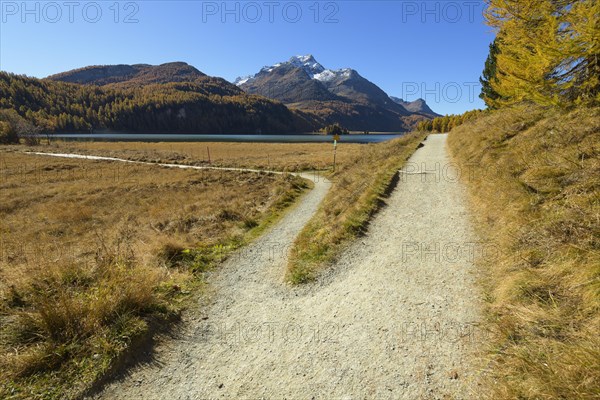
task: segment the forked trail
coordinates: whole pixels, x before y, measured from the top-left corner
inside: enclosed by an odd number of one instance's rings
[[[474,283],[473,258],[474,235],[469,226],[464,189],[454,178],[438,175],[449,161],[446,152],[446,135],[432,135],[410,160],[397,188],[387,200],[387,205],[372,221],[368,234],[349,246],[331,271],[315,283],[294,289],[283,283],[287,253],[295,237],[316,210],[329,189],[328,182],[317,181],[314,188],[269,232],[230,258],[212,279],[213,294],[209,303],[187,313],[180,335],[159,344],[152,360],[136,366],[125,376],[109,384],[94,397],[110,399],[193,399],[216,398],[361,399],[478,398],[473,355],[482,339],[478,326],[479,294]]]

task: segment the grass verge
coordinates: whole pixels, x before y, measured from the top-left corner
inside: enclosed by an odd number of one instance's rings
[[[492,333],[489,354],[491,362],[488,386],[491,399],[600,399],[600,108],[583,108],[568,112],[524,106],[494,112],[454,129],[449,135],[449,145],[455,159],[466,173],[461,175],[467,182],[481,235],[498,250],[496,255],[483,258],[481,262],[488,301],[487,308]]]
[[[339,254],[344,245],[364,231],[370,218],[382,204],[382,200],[404,163],[414,152],[425,137],[426,133],[411,133],[397,139],[379,144],[365,145],[362,156],[344,164],[334,173],[326,177],[334,183],[317,212],[300,233],[293,246],[288,264],[287,280],[296,284],[313,280],[321,270],[331,263]]]

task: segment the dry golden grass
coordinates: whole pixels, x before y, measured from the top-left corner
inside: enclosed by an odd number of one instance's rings
[[[450,134],[449,144],[456,159],[468,173],[463,174],[469,187],[481,234],[499,248],[498,256],[482,260],[488,299],[489,320],[494,334],[489,350],[490,360],[489,393],[493,399],[600,399],[600,109],[582,109],[566,112],[523,106],[492,113],[454,129]]]
[[[306,185],[301,179],[287,175],[170,169],[154,166],[52,158],[5,151],[0,153],[0,398],[69,398],[75,396],[113,367],[134,343],[160,327],[166,327],[180,312],[190,294],[202,286],[204,272],[216,265],[232,250],[256,235],[302,192]]]
[[[210,151],[211,165],[222,167],[235,167],[287,171],[326,170],[331,168],[333,160],[333,148],[332,143],[310,143],[306,144],[296,143],[283,144],[275,143],[159,143],[137,142],[53,142],[51,146],[42,146],[41,151],[69,152],[123,158],[140,161],[184,164],[189,165],[208,165],[208,152]],[[360,156],[364,145],[345,143],[343,137],[339,144],[336,163],[341,166]]]
[[[321,270],[329,265],[339,254],[344,245],[363,231],[370,218],[381,204],[386,191],[398,175],[398,171],[414,152],[425,137],[425,133],[410,133],[392,141],[376,144],[365,145],[361,156],[343,165],[327,178],[333,182],[332,187],[315,215],[300,233],[293,246],[288,266],[287,279],[294,283],[301,283],[312,280]]]

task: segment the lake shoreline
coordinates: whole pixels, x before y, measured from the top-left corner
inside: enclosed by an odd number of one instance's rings
[[[312,133],[300,134],[259,134],[150,134],[128,133],[90,133],[86,134],[76,133],[65,133],[48,135],[51,140],[75,141],[96,141],[100,142],[104,141],[115,142],[232,142],[255,143],[325,143],[333,141],[333,136]],[[404,135],[407,133],[379,133],[375,134],[354,134],[342,135],[339,142],[354,143],[378,143],[390,140]]]

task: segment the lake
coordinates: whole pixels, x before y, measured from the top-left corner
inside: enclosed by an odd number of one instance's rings
[[[259,135],[221,134],[145,134],[111,133],[73,134],[63,133],[65,134],[54,134],[50,137],[56,139],[79,141],[122,141],[165,142],[249,142],[272,143],[320,143],[333,142],[333,136],[327,135],[308,134],[282,135],[269,135],[263,134]],[[382,142],[403,136],[402,132],[399,134],[360,134],[342,135],[340,143],[377,143]]]

